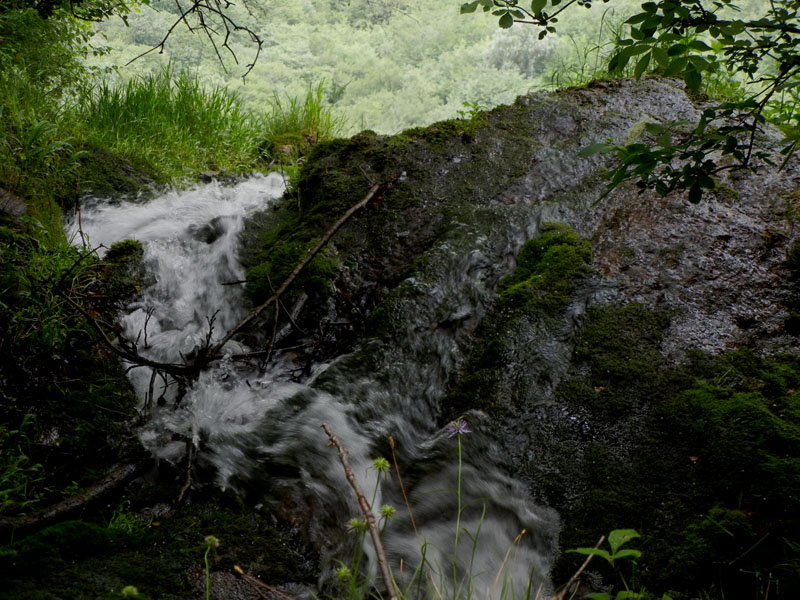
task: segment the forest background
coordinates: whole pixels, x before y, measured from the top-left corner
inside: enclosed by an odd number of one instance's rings
[[[98,24],[94,45],[108,48],[108,54],[91,57],[88,62],[112,82],[123,82],[142,75],[154,74],[169,64],[198,78],[206,86],[220,86],[236,92],[246,107],[259,111],[282,99],[303,97],[308,89],[324,85],[324,99],[346,122],[345,134],[367,129],[390,134],[411,127],[456,117],[475,108],[490,108],[536,89],[551,89],[581,84],[605,74],[607,57],[624,30],[623,21],[640,10],[640,0],[616,0],[584,8],[576,6],[559,22],[557,34],[539,39],[540,28],[520,24],[507,29],[497,28],[497,17],[487,11],[459,17],[459,3],[430,2],[425,0],[299,0],[246,6],[232,6],[229,13],[238,23],[246,23],[265,43],[253,69],[243,78],[256,54],[256,44],[242,31],[229,44],[235,56],[223,48],[223,64],[203,34],[179,25],[162,51],[151,52],[122,68],[118,68],[158,45],[179,14],[176,4],[158,0],[131,13],[126,20],[110,19]],[[755,18],[760,8],[760,0],[746,0],[735,3],[740,9],[737,18]],[[709,78],[708,86],[720,81],[723,74]]]

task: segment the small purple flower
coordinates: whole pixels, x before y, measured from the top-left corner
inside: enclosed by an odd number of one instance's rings
[[[469,428],[467,422],[463,418],[459,418],[454,420],[447,424],[445,430],[449,437],[470,433],[472,432]]]

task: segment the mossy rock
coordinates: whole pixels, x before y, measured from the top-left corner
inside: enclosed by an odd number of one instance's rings
[[[514,391],[501,384],[508,356],[507,340],[512,332],[533,322],[555,320],[566,308],[573,290],[581,279],[591,273],[591,246],[566,225],[552,223],[542,226],[539,235],[522,246],[515,271],[500,281],[496,300],[492,309],[478,328],[474,345],[462,375],[441,400],[443,419],[448,420],[471,409],[483,410],[495,414],[506,412],[520,401]]]
[[[138,293],[147,282],[147,276],[143,261],[144,249],[140,241],[133,240],[122,240],[111,245],[104,258],[105,267],[102,275],[107,294],[116,302],[128,299]]]
[[[80,160],[76,174],[77,186],[80,193],[102,196],[134,195],[141,191],[149,188],[155,183],[166,183],[159,180],[157,169],[148,164],[133,165],[118,155],[99,145],[88,143],[79,149],[85,153]]]
[[[643,533],[639,571],[644,585],[651,589],[672,589],[693,594],[705,588],[727,596],[756,583],[755,572],[780,573],[781,596],[799,591],[800,539],[800,428],[797,421],[796,379],[800,373],[800,357],[785,355],[763,358],[744,348],[715,357],[696,351],[681,365],[669,364],[660,353],[661,338],[670,320],[669,313],[631,304],[592,307],[575,347],[570,372],[557,389],[557,399],[589,426],[586,433],[567,429],[564,445],[585,448],[581,454],[564,457],[558,447],[543,450],[540,460],[552,461],[557,477],[539,479],[541,493],[561,512],[565,526],[561,537],[565,548],[581,546],[615,528],[632,527]],[[564,554],[556,568],[554,577],[569,576],[577,560]]]

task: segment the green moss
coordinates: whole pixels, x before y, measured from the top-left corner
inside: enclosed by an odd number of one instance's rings
[[[500,282],[498,304],[500,310],[512,310],[531,308],[535,305],[547,310],[566,302],[578,276],[588,273],[592,254],[589,242],[581,239],[571,228],[562,224],[546,224],[542,229],[539,236],[523,245],[515,272]]]
[[[570,375],[560,383],[556,396],[571,414],[580,414],[582,422],[590,424],[586,433],[569,432],[562,444],[585,448],[584,452],[564,457],[562,448],[543,449],[532,471],[551,460],[554,477],[542,479],[540,491],[560,512],[567,526],[562,533],[563,547],[576,547],[616,527],[636,527],[644,536],[641,569],[644,584],[653,589],[673,589],[689,592],[710,588],[728,596],[743,586],[754,586],[754,572],[779,573],[784,591],[800,589],[796,568],[800,561],[800,470],[800,426],[797,420],[797,378],[800,374],[800,357],[785,355],[763,358],[744,348],[716,357],[694,352],[682,366],[668,364],[660,354],[661,339],[669,321],[669,314],[631,305],[592,307],[574,350]],[[576,566],[567,554],[556,568],[556,576],[567,574]]]
[[[429,126],[409,129],[402,132],[399,137],[405,140],[411,140],[418,139],[423,140],[436,147],[442,147],[454,140],[460,140],[463,133],[465,124],[459,120],[449,120],[435,123]]]
[[[565,310],[577,282],[591,271],[591,246],[570,228],[562,224],[547,224],[542,227],[540,235],[522,245],[515,271],[500,282],[494,307],[476,332],[477,342],[464,370],[465,374],[441,401],[445,418],[451,418],[470,409],[486,410],[497,413],[507,410],[516,403],[513,393],[502,392],[499,383],[508,353],[505,344],[509,334],[532,320],[553,321]]]
[[[314,566],[299,552],[303,545],[292,534],[274,529],[270,515],[241,507],[230,497],[211,492],[202,499],[159,518],[147,517],[147,511],[130,513],[128,517],[141,523],[132,534],[93,523],[74,521],[62,523],[44,530],[26,539],[0,549],[0,576],[4,583],[4,598],[14,599],[99,598],[117,598],[124,586],[136,586],[144,598],[173,599],[193,599],[202,595],[203,556],[205,551],[204,536],[215,535],[221,543],[208,557],[212,572],[230,573],[235,565],[273,585],[289,582],[309,582],[314,580]],[[142,510],[135,495],[129,505],[134,510]],[[162,502],[163,489],[155,497]],[[142,489],[146,497],[149,488]]]
[[[141,243],[135,240],[125,240],[112,244],[104,258],[105,265],[102,276],[108,295],[116,301],[129,298],[138,292],[145,283],[146,273],[143,262],[144,249]]]
[[[87,144],[81,147],[83,154],[75,174],[77,189],[84,193],[90,193],[97,196],[107,196],[124,194],[133,195],[155,183],[165,183],[164,175],[159,176],[158,170],[151,165],[143,163],[135,166],[109,150],[97,144]]]

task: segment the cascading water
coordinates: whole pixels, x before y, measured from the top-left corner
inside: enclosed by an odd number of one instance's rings
[[[463,598],[511,597],[507,584],[512,581],[518,598],[531,581],[533,593],[549,591],[548,570],[554,553],[557,530],[557,515],[528,502],[524,488],[503,474],[503,458],[483,430],[479,413],[467,415],[472,432],[455,439],[437,427],[438,399],[444,392],[450,376],[462,361],[465,341],[480,319],[500,277],[509,271],[521,242],[535,234],[544,209],[529,207],[509,212],[506,225],[488,234],[476,225],[481,216],[452,224],[449,234],[428,252],[424,266],[392,292],[391,307],[400,330],[390,339],[367,339],[352,353],[316,367],[305,381],[293,381],[291,357],[278,353],[267,366],[232,360],[232,354],[248,350],[236,342],[228,343],[226,357],[204,372],[174,409],[175,386],[152,378],[149,368],[133,368],[130,376],[141,398],[161,397],[141,435],[142,441],[158,458],[180,461],[189,439],[219,486],[235,488],[253,501],[278,504],[296,520],[304,520],[307,534],[326,558],[325,579],[340,560],[347,562],[354,536],[346,531],[348,521],[360,514],[335,453],[319,425],[327,421],[350,454],[353,471],[376,508],[390,503],[398,512],[386,525],[384,541],[396,578],[407,582],[424,552],[426,568],[417,596]],[[119,316],[126,338],[138,341],[139,352],[158,361],[180,362],[208,339],[218,340],[246,313],[240,286],[221,284],[245,279],[235,253],[245,216],[264,207],[282,192],[281,176],[253,176],[231,187],[214,183],[184,192],[170,192],[149,202],[91,202],[83,207],[80,223],[69,224],[76,240],[87,239],[93,247],[132,237],[144,243],[146,265],[155,282]],[[398,481],[391,471],[380,485],[371,460],[390,453],[389,436],[393,441],[417,529],[412,529]],[[375,556],[365,547],[372,570]]]

